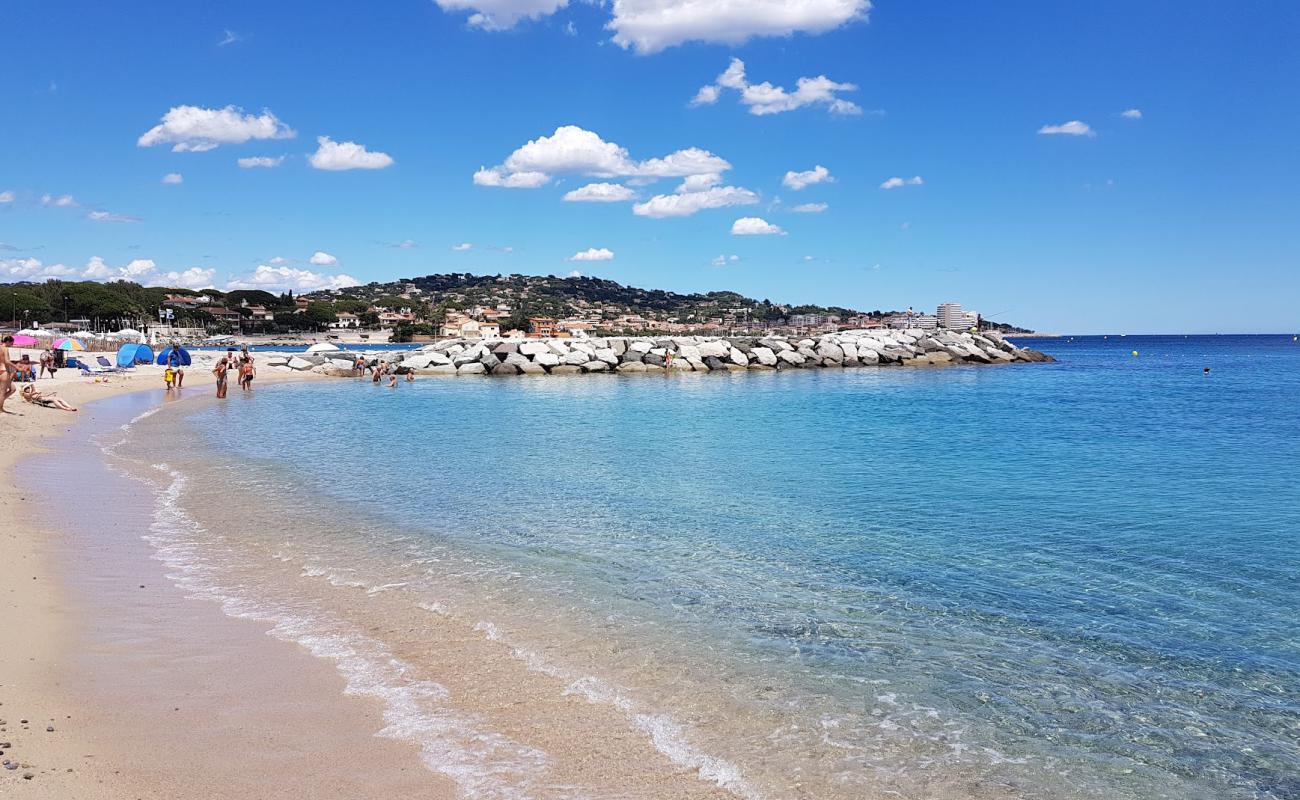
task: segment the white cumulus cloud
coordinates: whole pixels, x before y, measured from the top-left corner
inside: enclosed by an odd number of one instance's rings
[[[633,210],[634,214],[654,218],[663,218],[688,216],[702,210],[758,203],[759,199],[757,194],[745,188],[728,186],[708,188],[702,191],[657,195],[645,202],[634,205]]]
[[[157,273],[149,278],[146,285],[157,287],[182,288],[196,290],[215,287],[214,278],[216,270],[194,267],[181,271],[170,271],[163,273]]]
[[[559,126],[552,135],[539,137],[524,144],[508,156],[500,166],[480,168],[473,177],[476,185],[512,188],[535,188],[549,182],[554,175],[583,175],[601,178],[638,178],[653,179],[723,172],[731,168],[730,163],[708,151],[697,148],[686,148],[661,157],[640,161],[633,159],[625,148],[615,143],[606,141],[596,133],[573,125]]]
[[[740,258],[739,256],[734,254],[729,256],[725,255],[719,255],[712,259],[710,263],[715,267],[723,267],[729,264],[739,262]]]
[[[742,236],[755,235],[785,235],[785,231],[777,225],[772,224],[761,218],[755,217],[745,217],[735,220],[731,229],[732,235]]]
[[[586,250],[578,252],[566,260],[577,262],[584,262],[607,261],[614,259],[614,252],[607,248],[590,248]]]
[[[242,157],[237,160],[238,165],[242,168],[274,168],[280,166],[284,159],[284,156],[271,157],[267,156],[258,156],[256,157]]]
[[[290,289],[297,291],[313,291],[327,289],[343,288],[359,285],[359,281],[351,276],[344,274],[332,275],[284,266],[259,265],[251,274],[232,278],[227,284],[226,290],[247,289],[260,289],[270,291],[282,291]]]
[[[338,264],[338,259],[334,256],[323,251],[317,251],[310,257],[309,261],[312,265],[321,266],[334,266]]]
[[[468,251],[473,248],[473,244],[468,242],[464,242],[452,246],[451,248],[453,251],[462,252]]]
[[[908,178],[904,178],[896,176],[887,179],[880,184],[880,188],[886,190],[894,189],[909,186],[923,185],[923,180],[921,176],[915,176]]]
[[[710,42],[736,45],[758,36],[789,36],[796,33],[821,34],[856,20],[865,20],[872,4],[866,0],[613,0],[613,18],[607,27],[614,31],[613,41],[625,48],[632,48],[641,53],[651,53],[690,41]]]
[[[1042,135],[1061,135],[1095,137],[1095,132],[1085,123],[1077,120],[1073,120],[1059,125],[1043,125],[1037,132]]]
[[[363,146],[354,142],[336,142],[327,136],[318,136],[318,150],[309,156],[308,161],[314,169],[333,171],[340,171],[358,169],[382,169],[392,165],[395,161],[386,153],[368,150]]]
[[[689,175],[684,178],[682,182],[675,190],[678,193],[686,193],[703,191],[713,187],[721,183],[722,177],[719,173],[706,173],[702,174]]]
[[[826,182],[835,182],[828,169],[821,165],[816,165],[813,169],[801,172],[787,171],[782,181],[783,185],[793,190],[801,190],[808,186]]]
[[[0,192],[0,204],[14,203],[16,197],[15,193],[11,190]]]
[[[470,26],[492,31],[505,30],[511,28],[523,19],[535,19],[550,15],[568,5],[568,0],[434,0],[442,10],[451,12],[472,11],[467,21]]]
[[[568,192],[563,197],[564,201],[575,202],[590,202],[607,203],[628,201],[636,198],[636,192],[629,187],[619,184],[603,182],[588,184]]]
[[[1135,108],[1130,108],[1120,113],[1121,118],[1136,120],[1142,119],[1143,115],[1142,110]]]
[[[218,110],[183,104],[172,108],[162,118],[161,122],[140,136],[136,144],[141,147],[170,143],[174,152],[204,152],[225,144],[239,144],[252,140],[283,139],[295,137],[297,133],[283,123],[270,110],[265,110],[259,115],[246,114],[232,104]]]
[[[793,206],[790,210],[794,213],[821,213],[827,210],[829,207],[827,203],[809,203]]]
[[[738,90],[740,101],[753,115],[769,115],[798,109],[807,106],[824,106],[831,114],[852,115],[863,113],[857,104],[838,96],[843,92],[857,91],[856,84],[835,82],[824,75],[798,78],[794,92],[766,81],[754,85],[747,80],[744,61],[733,57],[728,67],[714,83],[702,87],[691,101],[692,106],[715,104],[725,89]]]
[[[166,173],[160,181],[165,184],[176,185],[183,183],[183,176],[179,173]]]

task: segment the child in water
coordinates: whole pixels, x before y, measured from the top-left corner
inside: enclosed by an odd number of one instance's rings
[[[174,371],[169,366],[163,373],[166,389],[169,391],[173,389],[175,377]]]

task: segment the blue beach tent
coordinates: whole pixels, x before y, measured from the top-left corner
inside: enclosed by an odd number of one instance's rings
[[[173,349],[179,351],[182,366],[191,366],[191,357],[186,349],[179,347],[168,347],[159,351],[156,361],[157,365],[167,365],[169,356]]]
[[[148,345],[130,343],[121,345],[116,356],[116,363],[118,367],[130,367],[140,364],[151,364],[154,360],[154,353]]]

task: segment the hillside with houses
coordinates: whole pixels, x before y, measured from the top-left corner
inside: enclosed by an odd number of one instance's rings
[[[447,337],[471,338],[659,334],[688,335],[815,335],[849,329],[902,328],[1022,331],[1012,326],[987,320],[955,303],[944,303],[933,312],[862,310],[834,306],[794,305],[746,297],[734,292],[680,293],[627,286],[600,278],[450,273],[301,294],[246,290],[233,291],[170,289],[126,282],[60,281],[0,285],[0,314],[13,329],[36,327],[100,330],[163,328],[177,335],[195,338],[214,335],[263,336],[309,334],[377,340],[416,341]]]

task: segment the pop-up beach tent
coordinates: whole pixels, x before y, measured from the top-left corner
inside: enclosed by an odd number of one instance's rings
[[[116,361],[118,367],[131,367],[138,364],[151,364],[154,360],[154,353],[150,347],[142,344],[128,343],[121,346],[117,352]]]
[[[191,366],[191,357],[186,349],[178,347],[166,347],[159,351],[156,360],[157,365],[166,365],[171,352],[174,348],[179,351],[182,366]]]

